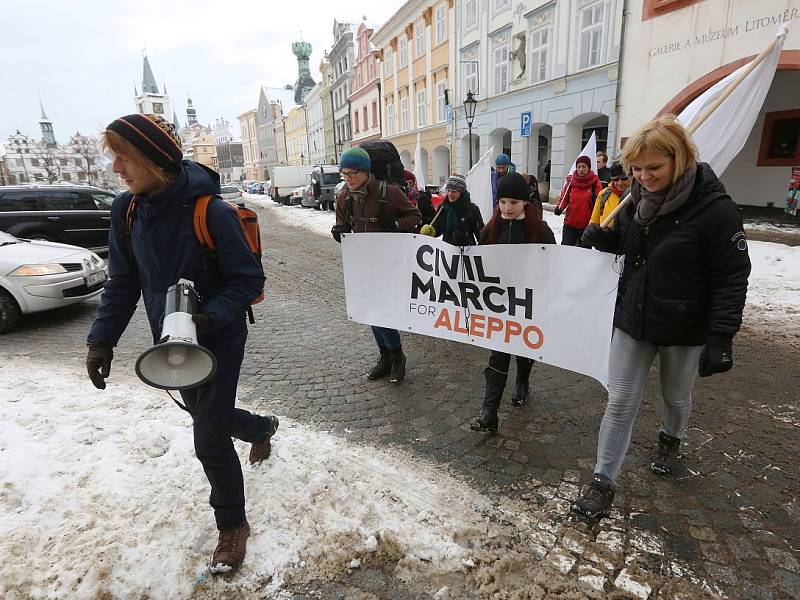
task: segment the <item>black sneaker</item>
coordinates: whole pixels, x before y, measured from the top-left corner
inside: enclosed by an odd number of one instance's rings
[[[680,457],[680,439],[671,436],[663,432],[659,432],[658,445],[650,465],[651,471],[659,475],[666,476],[670,476],[675,468]]]
[[[595,475],[589,485],[588,489],[580,499],[572,504],[571,511],[585,518],[595,518],[606,515],[613,504],[614,492],[613,485],[604,477]]]

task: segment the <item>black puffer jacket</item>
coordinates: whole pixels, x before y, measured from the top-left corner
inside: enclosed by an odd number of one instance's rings
[[[614,321],[614,325],[635,338],[661,345],[704,345],[712,337],[731,339],[740,327],[751,265],[741,218],[736,206],[709,165],[699,162],[694,187],[689,198],[683,206],[674,212],[660,217],[644,228],[634,220],[635,207],[632,203],[626,206],[616,220],[612,234],[606,237],[599,249],[624,255],[624,268],[619,281]]]
[[[459,245],[454,236],[456,231],[460,231],[465,235],[469,245],[477,245],[484,225],[480,210],[477,205],[472,203],[469,193],[465,191],[457,201],[451,203],[446,197],[443,201],[444,206],[436,226],[437,231],[443,231],[443,241],[453,245]]]

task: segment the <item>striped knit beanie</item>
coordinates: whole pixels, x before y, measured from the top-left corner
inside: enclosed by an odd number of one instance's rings
[[[180,171],[183,156],[181,141],[174,129],[173,125],[158,115],[150,114],[132,114],[118,118],[107,126],[107,130],[115,132],[131,144],[152,162],[166,171],[174,173]]]
[[[466,181],[464,177],[460,175],[454,174],[448,177],[445,187],[446,190],[451,190],[458,191],[464,193],[467,189]]]
[[[371,164],[370,157],[365,149],[358,147],[354,147],[343,152],[340,158],[339,165],[340,169],[348,168],[369,173]]]

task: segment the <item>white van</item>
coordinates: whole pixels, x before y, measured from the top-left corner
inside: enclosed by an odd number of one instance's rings
[[[312,171],[314,165],[301,165],[299,166],[277,166],[272,168],[272,184],[271,195],[274,201],[289,205],[293,190],[306,184],[307,177]]]

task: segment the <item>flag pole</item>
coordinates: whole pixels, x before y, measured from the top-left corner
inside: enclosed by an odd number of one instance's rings
[[[758,65],[762,63],[780,41],[783,36],[779,34],[775,38],[747,67],[738,77],[727,86],[719,98],[716,99],[712,105],[708,106],[698,119],[687,128],[690,137],[709,117],[733,92],[741,83]],[[603,228],[608,227],[608,225],[630,200],[631,197],[630,192],[600,224]]]

